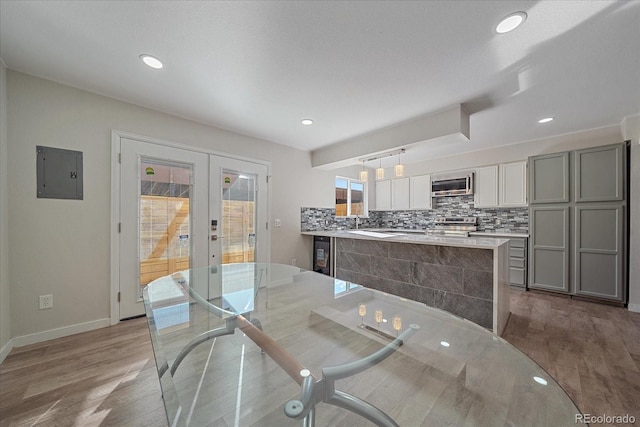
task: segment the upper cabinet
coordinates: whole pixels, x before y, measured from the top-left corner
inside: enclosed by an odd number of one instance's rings
[[[394,210],[408,210],[410,205],[410,177],[405,178],[391,179],[391,208]]]
[[[375,182],[376,190],[376,210],[398,210],[421,209],[431,209],[431,184],[430,175],[421,175],[394,179],[380,180]]]
[[[521,161],[519,162],[507,163],[499,165],[499,206],[527,206],[527,187],[526,183],[527,173],[527,161]]]
[[[381,180],[375,182],[376,196],[376,210],[391,210],[391,180]]]
[[[527,188],[526,181],[527,161],[516,162],[489,166],[476,169],[474,199],[474,206],[478,208],[512,207],[523,206],[527,206]]]
[[[475,178],[474,203],[475,207],[498,207],[498,165],[493,165],[476,169]]]
[[[621,201],[624,197],[623,191],[624,181],[624,144],[618,144],[575,151],[574,161],[575,181],[575,202],[612,201]]]
[[[566,203],[570,201],[569,186],[569,152],[558,153],[531,157],[529,158],[530,176],[530,195],[532,204],[545,203]]]
[[[414,176],[410,177],[410,209],[432,209],[431,183],[431,179],[430,175],[421,175],[419,176]]]

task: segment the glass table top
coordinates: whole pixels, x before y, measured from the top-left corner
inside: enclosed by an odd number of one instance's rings
[[[476,324],[423,304],[288,265],[251,263],[212,266],[183,271],[154,280],[144,290],[144,302],[169,425],[224,426],[348,425],[419,426],[574,425],[579,410],[557,383],[538,365],[504,340]]]

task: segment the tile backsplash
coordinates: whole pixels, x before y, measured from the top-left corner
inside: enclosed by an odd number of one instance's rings
[[[433,228],[436,216],[474,216],[478,218],[478,231],[506,231],[527,233],[529,229],[528,208],[474,208],[474,196],[456,196],[454,197],[445,197],[433,198],[433,208],[429,210],[383,211],[369,211],[369,218],[361,218],[359,228],[389,228],[420,229]],[[335,208],[315,208],[301,207],[301,231],[314,231],[348,229],[355,229],[355,218],[335,217]]]

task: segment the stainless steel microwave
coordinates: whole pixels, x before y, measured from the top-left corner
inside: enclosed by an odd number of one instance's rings
[[[472,195],[474,186],[474,174],[471,172],[463,175],[435,177],[432,181],[432,197],[456,196],[463,195]]]

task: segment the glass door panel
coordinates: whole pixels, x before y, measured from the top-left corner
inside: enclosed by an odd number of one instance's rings
[[[190,254],[191,250],[190,238],[191,234],[191,183],[193,172],[193,165],[142,158],[140,164],[140,177],[139,228],[140,232],[139,247],[139,293],[151,281],[163,276],[190,268],[191,264]]]
[[[256,229],[256,175],[236,172],[224,169],[222,173],[222,224],[221,228],[222,246],[222,260],[223,264],[255,261]]]

